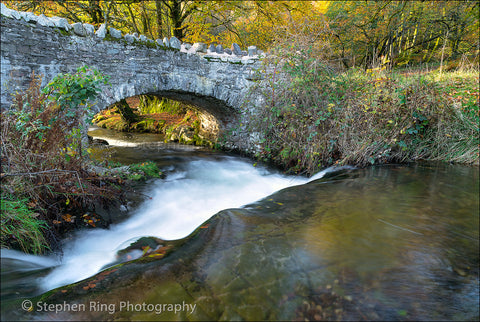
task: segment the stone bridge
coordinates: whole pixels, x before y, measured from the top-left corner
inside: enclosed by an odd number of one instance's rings
[[[32,72],[43,75],[43,86],[59,73],[72,73],[79,67],[85,65],[95,68],[110,77],[111,86],[103,88],[95,107],[97,112],[122,99],[141,94],[150,94],[182,101],[196,106],[204,115],[204,120],[214,122],[219,130],[230,128],[241,112],[241,107],[249,90],[258,76],[256,72],[260,65],[259,59],[262,55],[252,46],[248,48],[248,52],[242,50],[234,43],[231,48],[223,49],[221,45],[208,47],[204,44],[183,44],[174,37],[167,39],[153,41],[144,37],[130,34],[122,36],[121,32],[112,28],[107,31],[103,25],[96,31],[92,25],[78,23],[70,25],[65,18],[38,16],[25,12],[20,12],[9,9],[2,2],[1,10],[1,109],[9,108],[12,98],[10,94],[27,89]]]

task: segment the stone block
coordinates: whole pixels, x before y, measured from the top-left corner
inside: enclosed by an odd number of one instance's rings
[[[179,39],[173,36],[173,37],[170,38],[170,47],[180,50],[181,48],[181,43]]]
[[[94,34],[95,33],[95,29],[94,26],[86,23],[83,23],[83,26],[86,32],[86,35],[89,36]]]
[[[118,30],[114,28],[110,27],[109,31],[110,35],[114,38],[120,39],[122,36],[121,31]]]
[[[82,23],[78,22],[71,25],[73,31],[76,35],[84,37],[86,35],[86,31]]]
[[[206,53],[207,51],[207,47],[205,43],[197,42],[198,43],[194,43],[192,47],[195,52]]]
[[[166,37],[164,37],[163,40],[163,45],[166,47],[170,47],[170,40]]]
[[[248,52],[248,56],[253,56],[257,55],[257,47],[255,46],[250,46],[247,48]]]
[[[238,56],[242,56],[242,51],[239,45],[235,43],[232,43],[231,49],[232,53]]]
[[[105,24],[101,24],[99,28],[96,32],[96,36],[102,39],[104,39],[106,35],[107,29],[106,31],[106,26]]]

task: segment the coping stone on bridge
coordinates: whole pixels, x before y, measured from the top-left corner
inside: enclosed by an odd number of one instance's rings
[[[122,38],[122,34],[121,31],[116,29],[112,27],[110,27],[109,30],[110,35],[114,38],[118,39]]]
[[[170,47],[170,40],[166,37],[164,37],[163,40],[163,46],[168,47]]]
[[[225,53],[224,52],[223,46],[220,44],[216,46],[216,53],[221,54]]]
[[[174,36],[170,38],[170,47],[173,48],[180,50],[181,48],[181,44],[182,44],[180,40]]]
[[[256,54],[253,50],[242,51],[238,44],[232,44],[231,48],[225,48],[220,44],[216,46],[214,51],[212,44],[208,50],[201,45],[197,45],[192,49],[189,44],[183,44],[175,37],[168,39],[166,36],[163,40],[163,47],[173,48],[185,53],[199,55],[205,57],[211,61],[219,61],[223,62],[251,64],[255,59],[259,59],[262,52],[258,50]],[[75,23],[70,26],[65,18],[55,17],[47,17],[44,15],[37,16],[30,12],[22,12],[13,10],[6,7],[5,4],[1,3],[1,11],[2,15],[19,20],[23,18],[26,22],[35,21],[39,26],[56,27],[69,31],[71,28],[75,34],[83,37],[95,34],[99,39],[104,39],[107,33],[107,28],[102,24],[96,33],[94,26],[84,23]],[[156,42],[142,35],[139,39],[138,33],[124,35],[124,39],[127,43],[132,44],[137,41],[154,44]],[[113,38],[122,39],[121,31],[111,27],[109,33]],[[242,59],[240,60],[236,57],[248,56],[252,59]],[[156,44],[162,46],[161,41],[157,41]],[[218,58],[210,56],[218,54]]]
[[[82,23],[80,22],[78,22],[71,25],[74,33],[79,36],[86,36],[86,31]]]
[[[93,35],[95,32],[95,28],[94,26],[87,23],[83,23],[83,28],[85,29],[87,37],[88,36]]]
[[[207,47],[205,43],[197,42],[192,45],[192,48],[196,54],[198,52],[201,53],[207,53]]]
[[[135,40],[134,36],[131,34],[126,34],[124,37],[125,41],[129,44],[133,44]]]
[[[232,43],[231,48],[232,53],[238,56],[242,56],[242,51],[240,47],[237,43]]]
[[[95,35],[101,39],[104,39],[106,36],[107,32],[106,28],[106,24],[104,23],[105,24],[101,24],[97,31],[96,30]]]

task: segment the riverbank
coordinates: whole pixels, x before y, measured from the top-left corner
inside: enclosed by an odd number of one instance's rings
[[[329,66],[327,62],[315,59],[306,59],[312,55],[304,49],[283,58],[282,64],[270,60],[269,64],[284,72],[282,79],[270,68],[263,71],[265,79],[255,91],[262,91],[266,104],[246,118],[251,120],[247,127],[249,132],[258,134],[256,158],[263,161],[271,162],[288,172],[312,174],[330,165],[354,165],[362,167],[375,164],[402,163],[423,160],[479,165],[479,79],[478,66],[461,67],[447,72],[438,69],[430,70],[426,67],[414,70],[377,68],[364,71],[354,68],[344,71],[337,71]]]

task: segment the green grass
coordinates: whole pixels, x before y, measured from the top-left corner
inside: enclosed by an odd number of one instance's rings
[[[44,251],[49,249],[48,244],[43,234],[43,230],[47,229],[47,225],[41,220],[37,218],[38,215],[29,209],[27,205],[28,199],[12,200],[2,197],[1,202],[1,247],[9,248],[9,247],[18,245],[19,248],[28,253],[43,253]]]

